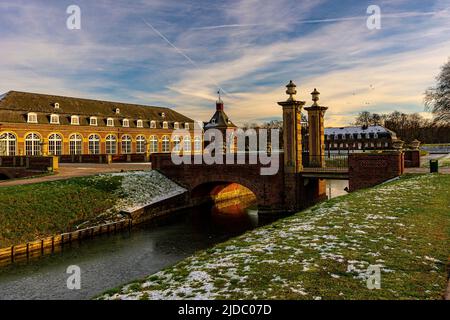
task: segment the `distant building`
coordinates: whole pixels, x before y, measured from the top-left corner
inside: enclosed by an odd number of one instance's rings
[[[396,133],[382,126],[351,126],[353,127],[325,128],[325,147],[327,151],[345,151],[349,152],[363,150],[383,150],[392,148],[392,141],[397,139]]]
[[[237,126],[231,121],[227,115],[224,110],[224,104],[222,100],[219,95],[219,99],[216,102],[216,111],[212,117],[209,122],[204,123],[205,136],[207,136],[207,130],[212,129],[217,129],[222,133],[224,141],[224,152],[234,152],[236,149],[236,139],[234,133],[237,128]],[[225,138],[227,142],[229,142],[225,145]]]
[[[44,154],[55,155],[108,154],[118,154],[171,152],[173,148],[182,143],[184,148],[202,149],[202,136],[194,136],[194,121],[187,117],[169,108],[148,106],[67,97],[12,91],[0,96],[0,156],[26,155],[31,156],[36,156]],[[187,129],[189,134],[171,137],[174,129]]]

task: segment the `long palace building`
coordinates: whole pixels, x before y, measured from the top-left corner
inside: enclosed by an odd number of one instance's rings
[[[0,156],[25,155],[33,156],[45,154],[52,155],[111,154],[120,154],[170,152],[172,148],[183,143],[184,150],[202,150],[202,137],[193,135],[195,122],[191,119],[169,108],[101,101],[67,97],[12,91],[0,96]],[[187,129],[185,136],[171,136],[174,129]]]

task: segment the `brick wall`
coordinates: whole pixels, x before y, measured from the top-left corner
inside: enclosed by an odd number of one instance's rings
[[[405,167],[408,168],[417,168],[421,166],[420,150],[407,150],[404,152],[405,156]]]
[[[353,191],[369,187],[374,186],[388,180],[402,175],[404,170],[404,154],[397,152],[387,152],[383,153],[351,154],[349,157],[349,187],[350,191]]]

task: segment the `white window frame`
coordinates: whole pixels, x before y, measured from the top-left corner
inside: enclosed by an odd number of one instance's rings
[[[94,116],[90,117],[90,126],[98,126],[98,121],[97,117],[92,117]]]
[[[174,129],[177,130],[179,129],[179,122],[174,122]]]
[[[131,125],[129,125],[129,120],[127,119],[123,119],[122,122],[122,126],[127,128]]]
[[[25,140],[25,151],[26,155],[31,156],[40,156],[42,152],[41,136],[37,133],[31,132],[26,135]]]
[[[150,123],[150,128],[152,129],[156,129],[156,121],[152,120]]]
[[[192,148],[192,141],[190,135],[185,135],[183,139],[183,151],[187,153],[190,153]]]
[[[202,146],[202,141],[201,137],[197,136],[195,136],[194,139],[194,151],[197,152],[201,152],[203,147]]]
[[[71,117],[71,125],[78,125],[80,124],[79,117],[80,116],[74,115],[72,116]]]
[[[55,114],[51,114],[53,115],[50,115],[50,124],[60,124],[59,115]],[[56,122],[55,120],[56,118]]]
[[[117,138],[115,135],[111,134],[110,134],[106,136],[105,143],[105,148],[106,154],[117,154]]]
[[[51,133],[48,139],[48,154],[51,155],[57,156],[62,155],[62,152],[63,138],[60,134],[56,133]]]
[[[82,136],[80,134],[74,133],[75,134],[71,134],[69,138],[69,154],[72,155],[78,155],[82,154],[82,150],[83,140]]]
[[[163,129],[168,129],[168,123],[169,122],[165,121],[163,123]]]
[[[121,138],[121,153],[124,154],[131,154],[132,152],[132,137],[129,135],[123,135]]]
[[[189,123],[185,123],[185,129],[188,130],[190,129],[190,127]]]
[[[28,113],[27,116],[27,122],[30,123],[38,123],[38,121],[37,114],[35,113]]]
[[[114,119],[112,118],[107,118],[107,127],[114,127]]]
[[[143,120],[137,120],[137,123],[136,124],[137,128],[143,128]]]
[[[166,135],[162,137],[161,142],[162,140],[161,151],[167,153],[171,152],[170,147],[170,137]]]
[[[145,136],[141,135],[138,135],[136,138],[136,153],[142,154],[146,152],[146,144],[147,144]]]
[[[95,155],[100,154],[100,141],[101,139],[99,135],[97,134],[92,134],[88,136],[89,143],[88,141],[89,145],[88,146],[89,154]]]
[[[14,133],[8,132],[4,132],[0,134],[0,156],[14,156],[16,155],[17,145],[17,137]]]
[[[150,150],[149,148],[150,153],[157,153],[159,151],[158,144],[158,137],[154,135],[152,135],[149,140],[150,146]]]

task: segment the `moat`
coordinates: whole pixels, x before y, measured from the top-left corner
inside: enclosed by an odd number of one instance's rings
[[[134,228],[131,232],[126,232],[100,237],[91,241],[87,241],[64,248],[63,252],[32,261],[15,264],[0,269],[0,299],[89,299],[107,290],[154,273],[191,255],[198,250],[202,250],[252,229],[272,222],[280,217],[259,216],[257,211],[247,199],[240,199],[212,207],[204,206],[180,212],[174,216]],[[78,265],[81,269],[82,290],[68,290],[66,284],[67,279],[66,268],[71,265]],[[331,197],[345,194],[346,181],[330,181],[326,192],[331,192]]]

